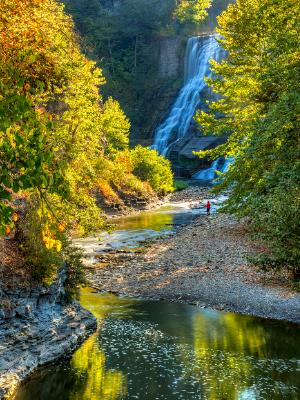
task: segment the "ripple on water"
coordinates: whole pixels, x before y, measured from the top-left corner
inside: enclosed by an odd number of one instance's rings
[[[247,316],[210,310],[200,310],[195,307],[175,303],[139,301],[108,295],[99,295],[88,291],[82,298],[82,304],[93,311],[99,320],[100,330],[85,342],[69,360],[41,370],[27,384],[22,386],[17,395],[16,400],[192,400],[296,400],[300,398],[299,374],[300,370],[299,327],[281,322],[269,321]]]
[[[211,397],[215,391],[223,391],[225,395],[230,396],[230,392],[235,392],[238,397],[231,397],[243,400],[252,399],[297,399],[297,387],[290,383],[281,381],[285,374],[299,371],[299,361],[292,359],[258,359],[254,356],[219,350],[212,351],[206,347],[195,349],[194,344],[181,343],[179,337],[169,336],[163,333],[156,324],[145,322],[108,318],[102,327],[99,339],[101,347],[107,355],[107,366],[114,364],[114,368],[123,370],[128,375],[128,393],[130,393],[134,382],[138,380],[144,382],[140,390],[134,385],[134,394],[130,394],[129,398],[137,398],[142,399],[143,394],[153,385],[153,376],[159,377],[162,386],[168,386],[168,393],[155,394],[155,399],[168,399],[172,398],[181,399],[217,399],[220,397]],[[133,353],[136,361],[133,365],[131,361]],[[251,370],[251,377],[246,373]],[[144,373],[148,370],[148,375]]]

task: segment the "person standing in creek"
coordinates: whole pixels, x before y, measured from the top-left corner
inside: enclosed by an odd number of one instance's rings
[[[209,200],[208,200],[206,204],[206,207],[207,215],[210,215],[211,204]]]

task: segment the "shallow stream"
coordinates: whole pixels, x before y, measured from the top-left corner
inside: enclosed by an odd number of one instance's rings
[[[97,316],[99,323],[99,331],[87,340],[70,359],[40,370],[25,384],[19,390],[15,400],[119,400],[123,399],[156,400],[185,400],[206,399],[210,400],[299,399],[300,393],[300,368],[299,327],[281,322],[270,321],[252,317],[198,308],[187,305],[163,302],[153,302],[119,298],[113,295],[102,295],[94,293],[90,290],[83,290],[81,298],[82,304]]]
[[[85,252],[90,262],[96,262],[98,253],[113,251],[120,249],[137,248],[146,240],[167,235],[172,235],[178,227],[191,223],[194,219],[200,215],[206,215],[205,207],[206,199],[199,202],[195,202],[169,203],[163,206],[153,210],[145,211],[132,215],[112,219],[112,224],[117,227],[111,232],[104,232],[82,239],[74,240],[75,245],[81,247]],[[210,199],[212,207],[211,211],[213,214],[222,203],[225,197],[221,195],[214,199]]]

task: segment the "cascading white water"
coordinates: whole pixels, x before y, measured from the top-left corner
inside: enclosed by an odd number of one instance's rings
[[[228,157],[224,160],[225,159],[221,157],[217,159],[216,159],[209,168],[202,170],[199,171],[192,175],[192,179],[203,181],[210,181],[214,180],[217,176],[217,171],[222,172],[220,173],[225,173],[228,171],[230,164],[234,163],[234,158],[230,157]]]
[[[201,98],[201,93],[207,86],[205,82],[205,77],[211,76],[210,59],[220,59],[222,50],[214,36],[209,36],[205,38],[197,37],[193,37],[188,40],[186,51],[185,64],[185,72],[184,85],[179,94],[167,118],[158,128],[155,133],[153,148],[157,150],[160,154],[166,155],[168,153],[170,146],[180,139],[185,136],[189,129],[191,121],[200,102]]]

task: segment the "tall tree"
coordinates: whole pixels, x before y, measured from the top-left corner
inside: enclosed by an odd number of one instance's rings
[[[298,275],[300,266],[300,145],[299,137],[300,127],[300,88],[299,84],[300,72],[300,3],[296,0],[237,0],[236,4],[231,5],[218,19],[219,24],[220,42],[229,55],[224,61],[211,63],[216,77],[208,82],[215,91],[221,95],[220,99],[210,105],[210,113],[199,112],[196,118],[198,122],[207,133],[222,134],[228,135],[227,143],[213,150],[199,153],[214,158],[220,155],[235,157],[235,161],[225,178],[219,185],[219,190],[226,187],[231,189],[231,195],[226,207],[229,211],[250,217],[261,237],[265,238],[268,249],[264,257],[267,264],[275,266],[282,265],[289,267]]]
[[[130,155],[127,148],[130,124],[117,102],[110,98],[104,103],[99,90],[104,81],[101,70],[81,53],[71,18],[65,14],[63,6],[57,0],[3,0],[1,4],[0,29],[0,233],[9,232],[10,226],[17,222],[16,236],[28,264],[39,278],[52,275],[66,257],[74,268],[69,278],[82,276],[79,263],[74,249],[68,250],[66,235],[62,232],[73,230],[83,233],[103,226],[104,220],[95,195],[100,181],[118,188],[118,193],[145,197],[154,192],[151,186],[134,175],[132,162],[124,157],[117,157],[117,153],[124,151]],[[170,168],[161,172],[169,178]],[[62,249],[64,254],[57,255]]]

